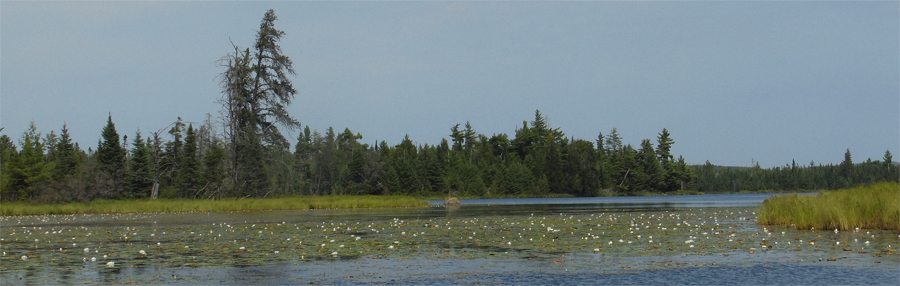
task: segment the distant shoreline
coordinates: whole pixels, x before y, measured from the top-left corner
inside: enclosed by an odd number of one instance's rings
[[[99,200],[88,203],[81,203],[77,202],[62,204],[33,204],[17,202],[11,203],[4,203],[0,208],[0,215],[7,216],[24,215],[75,214],[134,213],[212,211],[272,210],[340,209],[416,207],[426,207],[431,206],[427,201],[409,196],[373,196],[313,196],[257,199],[258,198],[209,200],[199,199],[169,199],[147,200]]]

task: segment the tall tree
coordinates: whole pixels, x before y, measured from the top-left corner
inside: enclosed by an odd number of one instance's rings
[[[15,143],[5,134],[0,135],[0,200],[7,201],[17,200],[17,194],[11,190],[10,182],[11,180],[10,164],[12,159],[15,158],[18,153]],[[1,127],[0,131],[2,131]]]
[[[847,179],[844,187],[848,186],[852,182],[852,178],[854,169],[854,165],[853,163],[851,154],[849,149],[847,149],[843,160],[840,165],[840,174],[842,178]]]
[[[196,194],[199,187],[199,162],[197,150],[197,137],[191,124],[189,124],[186,134],[182,149],[177,158],[179,169],[175,181],[175,186],[177,190],[179,198],[193,198]]]
[[[301,125],[289,115],[286,108],[291,102],[297,92],[287,76],[296,75],[290,59],[284,55],[278,43],[285,32],[275,29],[274,24],[277,18],[273,10],[268,10],[260,24],[252,54],[250,49],[242,50],[234,45],[235,53],[224,57],[222,61],[227,70],[221,75],[224,92],[223,111],[227,127],[226,134],[230,140],[232,177],[236,187],[245,188],[252,184],[259,188],[267,175],[257,156],[263,156],[265,151],[261,142],[286,142],[276,126],[278,124],[292,130]],[[244,179],[255,180],[249,184]],[[265,172],[248,174],[244,172]]]
[[[36,194],[36,189],[42,184],[50,180],[50,169],[44,158],[44,153],[45,147],[41,142],[41,134],[35,130],[37,129],[32,121],[27,130],[23,133],[22,138],[19,142],[21,150],[17,155],[13,157],[8,167],[9,177],[8,188],[10,188],[8,195],[14,196],[11,200],[27,200],[33,198]]]
[[[123,187],[125,171],[124,167],[125,165],[126,150],[122,147],[119,136],[116,130],[110,113],[107,124],[102,131],[102,140],[97,149],[97,155],[100,171],[107,176],[106,184],[104,184],[106,195],[112,198],[121,198],[123,195]]]
[[[152,167],[150,149],[142,137],[140,131],[138,131],[132,144],[129,168],[130,170],[126,184],[126,198],[145,198],[149,196],[153,184],[152,177]]]
[[[671,146],[675,143],[667,129],[665,128],[658,134],[657,141],[658,143],[656,153],[658,157],[658,161],[662,169],[662,177],[661,175],[662,182],[659,186],[663,192],[670,192],[680,188],[680,181],[676,162],[674,162],[671,152]]]
[[[59,180],[68,175],[75,175],[77,169],[81,162],[81,159],[76,148],[72,141],[66,125],[64,122],[59,138],[59,140],[55,149],[56,153],[55,158],[56,162],[53,174],[54,180]]]
[[[645,191],[657,192],[664,190],[664,179],[666,175],[660,165],[659,159],[657,158],[658,154],[654,150],[651,141],[645,138],[642,142],[637,159],[643,171],[642,174],[643,178],[639,178],[640,184]]]

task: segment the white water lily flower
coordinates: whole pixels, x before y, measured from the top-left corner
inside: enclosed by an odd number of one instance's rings
[[[115,267],[115,262],[109,261],[111,262],[107,262],[106,265],[108,267]]]
[[[28,259],[28,257],[24,255],[19,258],[24,261]]]

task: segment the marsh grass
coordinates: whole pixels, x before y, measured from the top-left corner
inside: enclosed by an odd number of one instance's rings
[[[363,208],[402,207],[426,207],[431,204],[423,200],[412,197],[402,196],[308,196],[298,197],[255,199],[192,200],[184,199],[132,200],[99,200],[88,203],[48,204],[4,203],[0,206],[0,214],[6,215],[76,214],[117,213],[170,212],[209,211],[264,210],[340,209]]]
[[[841,190],[820,192],[818,196],[805,196],[793,195],[774,197],[765,200],[757,213],[758,222],[763,225],[792,225],[798,229],[808,229],[813,228],[827,230],[837,229],[844,230],[850,230],[856,228],[900,231],[900,183],[879,183],[866,186]]]

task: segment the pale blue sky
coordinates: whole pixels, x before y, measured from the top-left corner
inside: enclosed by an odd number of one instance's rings
[[[322,132],[330,126],[341,132],[345,127],[362,134],[366,143],[383,140],[396,145],[407,133],[417,144],[438,144],[454,124],[469,121],[480,134],[513,133],[538,108],[569,136],[591,140],[617,126],[626,143],[638,145],[643,138],[655,138],[662,128],[668,128],[676,142],[672,152],[683,155],[689,163],[749,166],[754,159],[766,168],[792,162],[839,163],[848,147],[857,161],[881,158],[886,149],[900,156],[900,1],[776,2],[287,2],[0,2],[0,126],[16,141],[32,119],[43,133],[60,129],[64,121],[83,148],[95,147],[110,112],[120,134],[132,136],[139,127],[145,133],[165,127],[179,116],[188,121],[201,122],[207,112],[217,116],[219,92],[217,60],[232,50],[229,40],[243,47],[250,46],[265,10],[274,9],[279,19],[275,26],[286,33],[281,45],[299,74],[292,80],[299,94],[289,110],[300,122]]]

